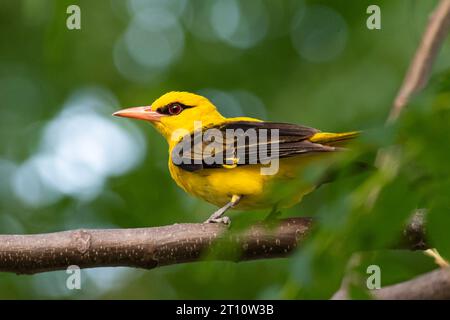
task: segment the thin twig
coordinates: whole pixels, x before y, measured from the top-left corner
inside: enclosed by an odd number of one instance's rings
[[[428,81],[431,70],[438,53],[449,32],[450,26],[450,0],[441,0],[430,17],[420,44],[410,65],[405,77],[402,85],[393,103],[387,122],[393,122],[397,120],[402,111],[406,106],[413,95],[417,93],[425,87]],[[422,276],[417,282],[414,280],[384,289],[374,296],[377,298],[384,299],[402,296],[406,299],[407,293],[401,291],[408,290],[416,285],[422,284],[421,279],[425,279],[445,276],[445,279],[436,279],[435,283],[442,285],[448,290],[450,282],[447,278],[449,274],[437,271]],[[420,239],[425,233],[424,228],[423,213],[418,212],[414,215],[413,220],[409,226],[413,229],[412,237],[419,235]],[[344,278],[339,289],[331,299],[336,300],[347,299],[348,278]],[[376,164],[391,156],[390,150],[383,149],[379,151],[376,162]],[[425,289],[421,296],[422,299],[426,299],[428,294],[428,299],[432,299],[437,296],[431,293],[435,292],[422,286],[420,287]],[[441,285],[435,290],[440,290]],[[416,292],[418,298],[420,293]],[[447,298],[450,298],[447,293]]]
[[[450,0],[441,0],[432,15],[430,16],[428,24],[422,37],[422,39],[408,70],[401,87],[394,101],[388,121],[395,121],[412,96],[424,88],[429,78],[431,70],[440,48],[446,38],[450,28]]]

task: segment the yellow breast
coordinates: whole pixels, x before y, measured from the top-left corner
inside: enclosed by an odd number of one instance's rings
[[[302,196],[311,191],[314,187],[310,185],[302,186],[288,193],[279,194],[273,191],[273,187],[278,182],[299,178],[298,172],[310,162],[311,157],[301,157],[281,159],[279,170],[276,175],[261,175],[261,165],[246,165],[228,169],[224,168],[207,169],[191,172],[182,169],[174,165],[169,158],[169,169],[172,177],[180,187],[190,194],[218,206],[222,206],[229,202],[233,195],[243,195],[242,199],[236,208],[245,210],[270,208],[277,204],[280,207],[287,207],[296,203],[301,200]]]

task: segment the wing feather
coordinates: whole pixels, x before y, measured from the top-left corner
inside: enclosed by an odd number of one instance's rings
[[[316,129],[304,126],[286,123],[272,122],[235,121],[209,127],[206,129],[218,129],[223,139],[214,144],[214,148],[208,150],[209,152],[205,154],[204,150],[210,145],[211,141],[195,141],[193,133],[183,138],[184,142],[184,149],[182,148],[181,142],[172,150],[172,160],[175,165],[187,171],[195,171],[206,169],[220,168],[231,165],[238,166],[260,163],[266,163],[276,157],[285,158],[321,152],[327,152],[336,151],[335,147],[314,143],[307,139],[320,131]],[[245,135],[250,130],[256,133],[256,141],[249,138]],[[233,130],[234,136],[227,136],[227,130]],[[261,139],[258,137],[265,136],[261,130],[266,130],[265,137],[268,139]],[[272,130],[278,130],[278,135],[274,137]],[[189,143],[187,145],[185,138],[188,138]],[[175,156],[179,160],[174,162]],[[243,139],[244,143],[238,139]]]

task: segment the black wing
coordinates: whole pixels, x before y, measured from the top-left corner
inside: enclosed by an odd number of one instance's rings
[[[253,164],[267,164],[272,158],[284,158],[306,154],[335,151],[335,147],[314,143],[307,140],[320,130],[304,126],[285,123],[267,122],[237,121],[204,128],[202,132],[195,132],[184,137],[172,150],[172,162],[179,167],[190,172],[206,169],[227,167],[232,168],[238,166]]]

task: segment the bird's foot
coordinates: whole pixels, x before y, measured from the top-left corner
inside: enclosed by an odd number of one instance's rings
[[[211,215],[205,222],[206,223],[223,223],[229,226],[231,223],[231,221],[229,217],[223,216],[224,213],[231,208],[238,204],[241,198],[241,196],[233,196],[230,202],[229,202],[222,207],[220,208]]]
[[[231,220],[230,218],[226,216],[221,216],[223,217],[213,218],[209,218],[203,223],[222,223],[228,226],[232,225],[231,224]]]

